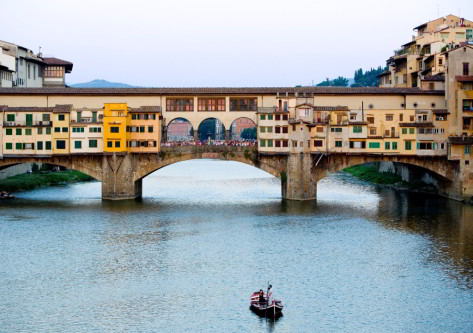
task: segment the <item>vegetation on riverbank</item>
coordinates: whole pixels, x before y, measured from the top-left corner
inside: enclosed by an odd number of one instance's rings
[[[22,174],[0,180],[0,191],[15,192],[31,190],[43,186],[59,185],[73,183],[89,181],[93,180],[93,178],[80,172],[73,170],[66,170],[68,171],[52,172],[50,171],[27,174]]]
[[[390,185],[402,182],[402,178],[395,174],[387,172],[379,172],[375,167],[368,165],[358,165],[354,166],[344,169],[343,171],[363,180],[375,183],[375,184]]]
[[[353,176],[362,180],[371,182],[378,185],[381,185],[401,190],[425,193],[433,194],[437,194],[437,188],[433,185],[420,181],[407,182],[403,181],[399,175],[388,172],[379,172],[376,167],[369,165],[359,165],[350,167],[343,170],[343,171],[352,175]]]

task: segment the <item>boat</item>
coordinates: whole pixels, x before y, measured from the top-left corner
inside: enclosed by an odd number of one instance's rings
[[[7,192],[2,191],[1,193],[0,191],[0,199],[11,199],[16,197],[12,194]]]
[[[264,292],[264,300],[262,303],[260,300],[260,290],[252,294],[250,298],[250,310],[259,316],[269,318],[276,319],[282,316],[282,311],[284,306],[280,300],[273,300],[269,305],[267,300],[267,296]]]

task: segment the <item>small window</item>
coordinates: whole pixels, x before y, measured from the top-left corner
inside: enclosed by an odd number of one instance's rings
[[[37,144],[37,150],[43,150],[43,142],[42,141],[38,141]]]
[[[267,146],[269,147],[273,147],[273,140],[267,140]]]
[[[397,142],[392,142],[392,150],[397,150]]]
[[[386,115],[386,121],[393,121],[393,115]]]
[[[390,142],[385,142],[385,150],[390,150]]]
[[[32,129],[25,129],[25,135],[29,135],[27,136],[32,135]]]
[[[6,143],[6,150],[12,150],[13,144],[11,143]]]
[[[65,115],[62,114],[58,115],[58,119],[57,117],[58,121],[64,121],[65,119]]]
[[[266,131],[266,127],[262,126],[260,128],[260,133],[265,133]]]
[[[59,127],[55,127],[54,130],[55,133],[60,133],[61,128]]]
[[[120,141],[115,141],[115,148],[120,148]]]
[[[405,141],[405,150],[411,150],[412,148],[412,142],[410,141]]]
[[[399,116],[399,121],[402,122],[403,120],[403,116],[402,112]]]
[[[82,145],[80,144],[83,142],[79,141],[75,141],[74,143],[75,149],[81,149]]]
[[[415,128],[409,128],[409,134],[415,134]]]
[[[282,120],[281,119],[281,114],[280,116],[279,114],[275,116],[275,120],[278,121]]]
[[[283,143],[283,147],[288,147],[288,140],[283,140],[282,143]]]
[[[66,149],[66,142],[63,140],[57,140],[56,143],[56,149]]]
[[[50,136],[51,132],[51,127],[47,127],[46,130],[46,134],[49,134]]]
[[[374,119],[376,118],[372,117],[367,117],[367,122],[370,124],[374,124]]]
[[[266,140],[260,140],[260,147],[265,147],[266,145]]]
[[[283,115],[283,120],[287,120],[286,121],[288,120],[288,115]]]
[[[42,135],[43,133],[43,128],[37,128],[37,133],[38,135]]]
[[[273,115],[271,114],[269,115],[268,116],[268,120],[273,120]]]
[[[323,140],[314,140],[314,147],[323,147]]]
[[[22,135],[22,129],[17,128],[16,131],[16,135]]]
[[[108,141],[107,143],[107,147],[109,148],[113,148],[113,142],[112,141]]]
[[[353,126],[353,133],[362,133],[362,126]]]
[[[6,131],[6,135],[11,136],[13,131],[12,130],[11,128],[7,128]]]
[[[335,147],[342,147],[343,146],[343,142],[341,141],[335,141]]]
[[[62,130],[63,133],[67,133],[68,131],[68,127],[63,127]]]
[[[52,145],[51,141],[47,141],[45,142],[46,148],[46,150],[50,150],[52,149]]]
[[[15,114],[7,114],[7,121],[10,122],[14,122],[15,120]]]
[[[110,127],[110,133],[119,133],[119,127]]]
[[[260,115],[260,120],[265,120],[266,118],[267,117],[263,114]]]
[[[408,133],[408,129],[406,128],[402,128],[402,134],[405,135]]]
[[[89,140],[89,148],[97,148],[97,140]]]
[[[153,126],[148,126],[148,131],[149,133],[153,133]]]
[[[380,148],[380,143],[378,142],[369,142],[368,147],[371,148],[376,148],[374,149]]]
[[[23,144],[21,143],[16,143],[15,145],[15,149],[18,150],[22,150],[23,148]]]

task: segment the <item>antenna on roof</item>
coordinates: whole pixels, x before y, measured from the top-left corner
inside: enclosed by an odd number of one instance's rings
[[[38,57],[42,57],[41,48],[41,46],[39,46],[39,48]]]

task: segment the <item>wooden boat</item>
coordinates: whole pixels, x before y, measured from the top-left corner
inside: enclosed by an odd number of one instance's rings
[[[10,193],[2,191],[1,193],[0,191],[0,199],[10,199],[15,198],[14,195],[13,195]]]
[[[256,314],[262,317],[272,318],[275,319],[281,317],[283,308],[282,302],[279,300],[273,300],[271,304],[268,304],[266,294],[264,294],[264,299],[265,299],[262,303],[259,296],[260,292],[259,291],[253,293],[250,298],[250,310]]]

